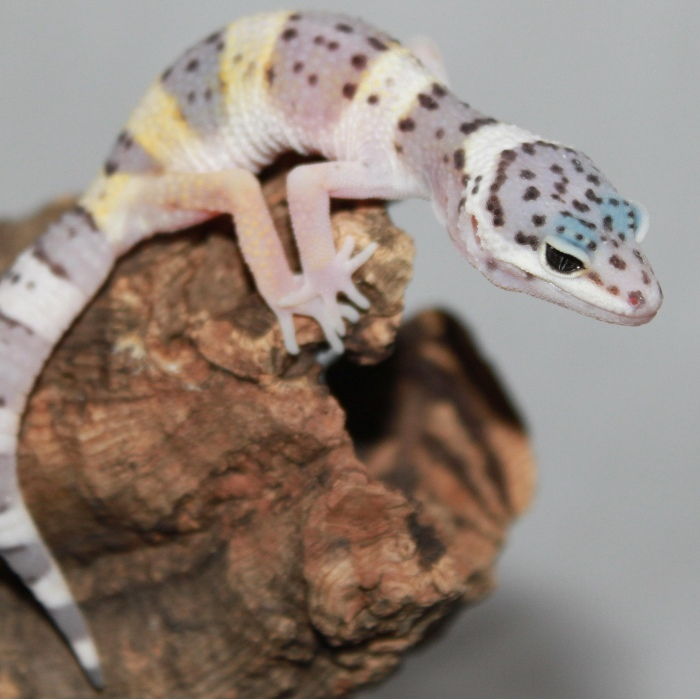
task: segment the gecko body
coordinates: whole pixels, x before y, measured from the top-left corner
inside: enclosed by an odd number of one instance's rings
[[[431,199],[437,215],[468,260],[496,285],[534,295],[606,321],[634,326],[651,320],[661,304],[661,290],[639,245],[648,225],[645,211],[622,197],[586,155],[478,112],[451,94],[438,56],[423,44],[410,49],[360,20],[322,12],[273,12],[242,19],[196,43],[155,80],[114,143],[102,171],[77,204],[17,258],[0,282],[0,553],[51,616],[94,684],[102,683],[97,652],[85,622],[54,559],[43,542],[21,497],[16,471],[17,430],[29,391],[54,345],[105,280],[117,257],[155,232],[175,231],[225,212],[233,217],[241,249],[261,295],[275,314],[288,352],[298,352],[292,316],[306,315],[318,320],[331,347],[340,351],[346,321],[355,321],[368,303],[350,277],[373,254],[375,243],[356,253],[351,239],[335,249],[329,218],[329,198]],[[298,166],[288,176],[288,202],[303,273],[290,270],[254,174],[284,151],[322,156],[326,161]]]

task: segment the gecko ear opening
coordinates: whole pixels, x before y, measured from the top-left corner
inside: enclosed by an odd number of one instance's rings
[[[630,201],[630,205],[635,218],[635,240],[638,242],[642,242],[648,233],[650,222],[648,211],[644,206],[634,201]]]

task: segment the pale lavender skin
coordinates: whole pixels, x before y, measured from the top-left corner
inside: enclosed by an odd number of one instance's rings
[[[333,348],[341,351],[346,320],[355,322],[368,303],[355,287],[350,276],[376,250],[374,244],[354,255],[352,240],[335,249],[328,212],[328,197],[427,198],[466,258],[497,285],[538,296],[602,320],[634,326],[652,319],[661,304],[661,291],[638,245],[648,226],[643,209],[623,199],[585,155],[479,113],[450,93],[439,57],[430,44],[415,44],[411,52],[386,34],[356,19],[319,12],[276,12],[243,19],[197,43],[165,71],[146,94],[109,153],[103,171],[74,210],[65,215],[15,261],[0,282],[0,553],[51,615],[95,686],[102,683],[96,648],[78,607],[23,503],[16,475],[16,435],[30,389],[55,344],[101,285],[120,254],[156,232],[176,230],[223,212],[233,215],[243,253],[264,299],[276,315],[287,351],[297,353],[293,315],[315,317]],[[304,274],[291,273],[253,173],[288,150],[324,156],[329,161],[296,167],[288,177],[288,201]],[[337,302],[341,291],[354,305]]]

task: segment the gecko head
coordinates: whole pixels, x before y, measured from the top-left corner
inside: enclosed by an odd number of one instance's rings
[[[662,299],[661,289],[640,246],[648,228],[648,215],[642,207],[623,198],[587,156],[570,148],[542,140],[514,127],[497,126],[508,131],[470,147],[473,167],[454,218],[456,231],[452,232],[472,263],[495,284],[508,289],[522,291],[605,321],[627,325],[639,325],[650,321],[659,309]]]

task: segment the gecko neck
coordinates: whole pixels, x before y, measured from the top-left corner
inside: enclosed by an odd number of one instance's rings
[[[430,100],[419,101],[407,118],[415,124],[415,129],[408,135],[398,132],[398,145],[402,150],[406,165],[421,183],[430,196],[437,216],[444,224],[456,220],[466,185],[479,174],[470,171],[466,156],[470,138],[484,127],[496,124],[496,120],[481,113],[460,100],[452,93],[434,84]]]

